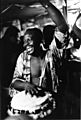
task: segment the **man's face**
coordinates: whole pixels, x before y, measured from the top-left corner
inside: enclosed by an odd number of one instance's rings
[[[34,52],[34,48],[33,41],[31,38],[32,38],[32,35],[28,34],[27,33],[24,37],[24,47],[26,47],[27,52],[29,53],[27,54],[32,54]]]

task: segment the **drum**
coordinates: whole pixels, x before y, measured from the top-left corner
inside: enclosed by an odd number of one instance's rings
[[[10,116],[22,114],[27,114],[27,115],[32,117],[33,119],[42,118],[50,114],[51,114],[51,113],[56,107],[56,103],[54,98],[53,98],[51,93],[43,91],[44,90],[38,89],[38,94],[39,95],[35,94],[33,96],[29,93],[25,94],[25,91],[23,91],[15,95],[12,99],[10,103],[9,110],[8,108],[8,113]]]

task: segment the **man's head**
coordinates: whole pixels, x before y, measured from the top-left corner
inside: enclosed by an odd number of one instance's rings
[[[44,26],[43,31],[44,42],[44,46],[45,48],[49,48],[49,44],[50,45],[52,41],[54,36],[54,32],[56,27],[53,25],[46,25],[48,26]]]
[[[14,26],[10,25],[12,26],[9,26],[5,33],[4,37],[5,41],[5,42],[16,43],[17,43],[18,37],[19,32],[20,32],[18,28]]]
[[[41,41],[42,43],[43,35],[40,29],[36,28],[29,28],[31,29],[27,29],[26,33],[25,31],[24,40],[24,47],[28,48],[27,49],[30,53],[30,54],[35,51],[37,51],[40,46]]]

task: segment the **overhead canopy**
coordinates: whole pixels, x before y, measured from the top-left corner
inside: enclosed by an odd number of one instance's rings
[[[5,9],[7,10],[2,12],[4,13],[1,13],[2,22],[15,19],[27,19],[38,16],[39,15],[41,15],[45,13],[45,9],[41,8],[31,7],[27,6],[29,7],[25,7],[25,5],[22,9],[22,6],[12,5],[7,9]]]
[[[37,2],[39,0],[1,0],[0,5],[1,3],[1,9],[0,13],[2,11],[7,7],[12,4],[18,4],[25,5],[29,5]]]
[[[45,9],[41,6],[41,4],[39,3],[39,0],[1,0],[0,6],[1,5],[1,8],[0,8],[0,24],[3,24],[11,21],[15,19],[20,19],[20,20],[28,20],[28,19],[32,19],[33,18],[34,20],[41,20],[42,19],[42,20],[47,20],[50,21],[48,13],[46,12]],[[50,0],[54,5],[56,5],[56,7],[58,7],[60,9],[62,7],[67,5],[63,2],[66,1],[66,0]],[[71,4],[69,4],[67,8],[69,12],[70,9],[73,10],[71,9],[72,7],[71,7]],[[74,0],[76,2],[73,4],[78,3],[79,0]],[[70,2],[70,0],[67,0],[68,1]],[[73,0],[71,0],[71,3]],[[76,9],[76,8],[75,8]]]
[[[2,0],[1,3],[2,8],[1,6],[0,17],[1,17],[0,21],[1,19],[0,23],[4,23],[8,21],[10,21],[14,19],[19,19],[23,20],[21,19],[25,20],[25,19],[27,20],[33,18],[37,20],[38,19],[42,16],[44,19],[45,15],[47,19],[47,15],[49,17],[45,10],[39,2],[39,0]],[[61,1],[60,2],[58,2],[58,7],[59,6],[61,5],[61,7],[64,0],[60,0]],[[57,2],[55,1],[57,0],[50,0],[53,4],[57,4]],[[58,0],[57,1],[60,1]]]

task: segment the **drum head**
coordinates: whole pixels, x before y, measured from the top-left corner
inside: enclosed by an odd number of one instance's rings
[[[54,98],[51,96],[53,95],[47,92],[44,92],[44,96],[39,96],[33,95],[33,96],[29,93],[25,94],[25,91],[23,91],[17,94],[12,98],[10,108],[11,106],[11,111],[13,111],[13,113],[17,113],[21,114],[23,110],[23,113],[27,114],[32,117],[35,118],[33,117],[37,118],[40,117],[47,116],[48,113],[49,115],[52,111],[53,110],[54,110],[56,106],[55,102],[56,103]]]

